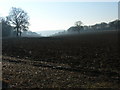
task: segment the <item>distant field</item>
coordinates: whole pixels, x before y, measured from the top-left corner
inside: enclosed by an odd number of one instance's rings
[[[26,88],[33,88],[38,87],[36,88],[44,87],[48,88],[49,87],[66,87],[64,88],[71,87],[79,87],[86,88],[91,87],[93,88],[98,87],[118,88],[120,85],[119,86],[120,80],[120,59],[118,51],[119,51],[119,44],[118,42],[119,40],[117,31],[109,31],[111,32],[106,31],[108,32],[92,33],[76,34],[56,36],[52,37],[30,38],[4,38],[3,41],[2,54],[3,52],[3,80],[8,81],[9,86],[19,88],[19,87]]]

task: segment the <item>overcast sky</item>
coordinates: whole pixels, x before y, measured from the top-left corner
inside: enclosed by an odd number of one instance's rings
[[[91,1],[93,2],[88,2],[89,1],[85,0],[86,2],[76,2],[80,0],[72,1],[61,2],[55,1],[56,0],[50,2],[46,1],[36,0],[0,0],[0,16],[2,16],[4,17],[8,15],[11,7],[16,7],[21,8],[27,12],[30,18],[30,25],[29,29],[32,31],[36,31],[51,30],[66,30],[70,27],[73,26],[76,21],[82,21],[84,25],[92,25],[96,23],[105,22],[109,22],[114,20],[118,18],[118,4],[117,0],[108,0],[111,1],[112,2],[109,2],[106,0],[107,2],[95,2],[95,0]],[[97,0],[99,1],[101,0]]]

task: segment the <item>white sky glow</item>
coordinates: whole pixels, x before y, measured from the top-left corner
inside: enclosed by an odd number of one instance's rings
[[[30,25],[29,29],[33,31],[53,30],[66,30],[70,27],[74,25],[75,22],[80,20],[81,21],[85,24],[83,25],[92,25],[96,23],[105,22],[109,22],[118,18],[118,0],[0,0],[0,16],[4,17],[8,15],[11,7],[16,7],[21,8],[27,12],[30,17]]]

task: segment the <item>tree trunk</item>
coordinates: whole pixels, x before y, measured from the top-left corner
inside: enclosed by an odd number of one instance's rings
[[[16,34],[18,38],[19,27],[18,29],[17,27],[17,32],[16,33],[18,34]]]
[[[20,29],[20,38],[22,33]]]

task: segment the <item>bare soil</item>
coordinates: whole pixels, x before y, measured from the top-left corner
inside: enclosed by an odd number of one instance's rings
[[[77,88],[120,88],[120,66],[119,47],[119,43],[118,32],[116,31],[111,31],[109,32],[97,33],[81,34],[62,36],[47,37],[35,38],[3,38],[2,52],[3,52],[2,62],[3,80],[4,81],[8,83],[9,88],[63,88],[70,88],[68,87]]]

